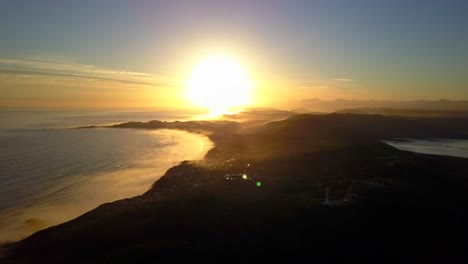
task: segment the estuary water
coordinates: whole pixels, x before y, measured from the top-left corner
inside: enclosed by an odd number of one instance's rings
[[[433,139],[429,140],[407,139],[399,139],[395,140],[385,140],[384,142],[392,146],[401,150],[409,151],[417,153],[437,155],[451,156],[455,157],[468,158],[468,140],[454,139]]]

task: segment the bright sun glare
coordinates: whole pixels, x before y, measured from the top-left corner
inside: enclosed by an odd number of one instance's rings
[[[210,116],[216,116],[224,114],[251,103],[252,97],[252,85],[249,76],[240,63],[230,57],[219,55],[214,56],[209,56],[200,61],[193,70],[187,81],[187,97],[193,104],[200,107],[209,108],[211,112]]]

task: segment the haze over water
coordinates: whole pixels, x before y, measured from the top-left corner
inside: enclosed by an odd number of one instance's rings
[[[26,120],[21,118],[22,114],[13,110],[10,114],[2,113],[2,131],[0,131],[0,209],[0,241],[17,240],[43,228],[70,220],[104,203],[139,195],[145,192],[166,170],[184,160],[201,159],[212,145],[206,137],[181,131],[165,130],[149,131],[101,128],[95,129],[44,129],[48,127],[64,127],[90,125],[114,122],[120,117],[123,121],[127,121],[121,113],[109,112],[99,115],[91,115],[78,111],[68,114],[53,112],[25,113]],[[164,119],[169,120],[181,117],[154,115],[152,119],[150,114],[127,113],[127,117],[136,120]],[[8,119],[16,121],[8,124]],[[41,128],[40,130],[23,128]],[[23,130],[8,130],[8,128],[17,129]]]

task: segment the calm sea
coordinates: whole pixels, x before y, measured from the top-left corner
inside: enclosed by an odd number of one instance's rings
[[[116,123],[128,121],[169,120],[183,120],[191,117],[169,112],[108,111],[96,112],[88,110],[61,111],[15,110],[0,111],[0,241],[17,240],[44,228],[70,220],[104,203],[143,194],[166,170],[184,160],[201,159],[213,144],[206,137],[181,131],[167,130],[145,131],[141,130],[101,128],[93,129],[68,129],[72,127]]]

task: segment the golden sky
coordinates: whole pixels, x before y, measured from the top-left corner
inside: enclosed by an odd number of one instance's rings
[[[0,7],[0,107],[65,107],[188,108],[192,102],[186,98],[186,82],[199,61],[213,54],[224,54],[239,62],[251,79],[253,99],[249,106],[270,106],[312,98],[327,100],[343,99],[410,100],[468,99],[468,59],[467,44],[468,3],[461,1],[410,2],[401,0],[391,1],[222,1],[151,1],[147,2],[105,1],[91,2],[72,1],[63,3],[32,1],[1,1]]]

